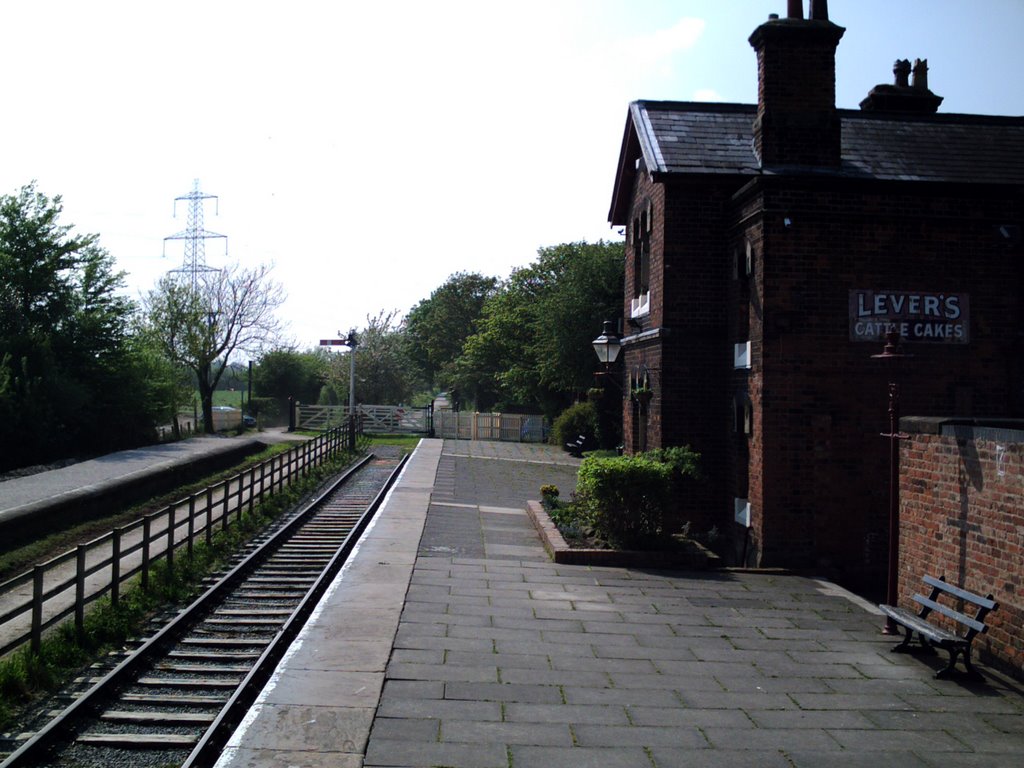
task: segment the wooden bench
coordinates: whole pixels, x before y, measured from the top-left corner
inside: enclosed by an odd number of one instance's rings
[[[565,449],[571,456],[578,457],[582,457],[583,450],[587,439],[585,435],[581,434],[576,439],[565,444]]]
[[[878,606],[888,617],[905,628],[905,636],[902,642],[893,648],[894,652],[911,652],[915,650],[911,645],[913,634],[918,633],[921,648],[933,654],[936,646],[947,650],[949,654],[949,664],[936,674],[936,679],[952,676],[958,655],[962,655],[965,668],[969,677],[975,680],[983,679],[971,664],[971,645],[975,636],[985,633],[988,628],[984,621],[986,615],[998,607],[991,593],[984,597],[947,583],[944,577],[936,578],[925,575],[922,581],[932,589],[929,595],[914,595],[912,599],[922,607],[917,614],[898,607],[883,605]],[[958,634],[930,623],[927,618],[933,611],[950,619],[965,630]],[[939,602],[943,598],[963,601],[966,610],[969,605],[975,607],[973,617]]]

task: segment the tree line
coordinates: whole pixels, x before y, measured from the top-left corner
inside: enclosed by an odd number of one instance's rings
[[[205,428],[212,431],[212,396],[233,360],[243,354],[255,361],[253,407],[270,416],[288,396],[303,402],[348,403],[349,357],[318,348],[302,350],[283,341],[283,324],[276,315],[286,296],[267,266],[170,272],[136,302],[124,294],[125,278],[95,234],[82,235],[61,221],[62,198],[49,198],[30,184],[0,201],[0,471],[67,458],[79,458],[152,443],[160,425],[177,425],[176,415],[200,400]],[[621,243],[569,243],[539,249],[535,261],[503,278],[458,271],[402,316],[397,310],[382,310],[356,332],[356,401],[375,404],[423,404],[442,390],[462,408],[557,414],[593,385],[594,359],[590,344],[604,320],[621,315],[624,249]]]

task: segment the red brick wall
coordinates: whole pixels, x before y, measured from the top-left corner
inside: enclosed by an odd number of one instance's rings
[[[625,369],[646,365],[656,392],[645,417],[648,447],[688,444],[701,453],[707,480],[694,495],[698,531],[714,526],[731,536],[746,533],[732,523],[733,500],[745,490],[753,508],[748,560],[767,566],[809,567],[856,587],[873,588],[884,582],[887,547],[888,447],[879,434],[887,429],[887,382],[893,374],[901,381],[903,412],[1023,416],[1020,323],[1024,268],[1019,245],[1009,245],[997,235],[996,224],[1024,219],[1021,198],[1001,188],[892,183],[779,175],[761,177],[737,191],[746,180],[701,178],[655,183],[641,172],[634,193],[635,206],[650,198],[654,209],[651,267],[652,312],[637,330],[628,325],[630,295],[623,304],[626,334],[659,333],[625,346]],[[969,345],[908,344],[914,356],[896,373],[872,357],[883,345],[849,341],[848,291],[858,289],[969,293],[971,341]],[[754,434],[733,433],[733,396],[746,390],[754,409]],[[733,279],[736,252],[749,239],[754,247],[754,277],[748,281]],[[753,363],[748,371],[733,369],[733,344],[750,338]],[[628,399],[624,401],[625,446],[634,449],[638,415]],[[625,285],[632,286],[632,252],[627,249]]]
[[[945,576],[947,581],[983,595],[991,592],[1000,607],[988,617],[990,632],[975,639],[974,646],[984,659],[994,659],[1020,677],[1024,671],[1024,422],[1015,430],[987,430],[936,420],[903,420],[902,427],[912,435],[901,447],[899,593],[901,606],[916,609],[910,595],[922,592],[922,575]],[[940,430],[947,434],[928,434],[918,430]]]
[[[754,353],[749,386],[760,414],[761,443],[752,447],[751,464],[761,471],[761,558],[764,565],[810,566],[865,587],[885,573],[888,447],[879,433],[886,430],[887,380],[894,375],[902,384],[902,412],[1012,415],[1021,411],[1013,368],[1017,359],[1021,274],[1020,254],[1007,249],[997,236],[992,222],[1020,220],[1019,202],[1003,190],[826,182],[775,179],[763,185],[760,233],[763,245],[756,293],[761,322],[755,322],[753,305],[749,321]],[[848,293],[853,288],[958,292],[970,294],[971,340],[967,345],[909,344],[912,355],[897,372],[869,356],[882,350],[880,344],[849,342]]]
[[[844,29],[833,24],[783,19],[764,23],[749,38],[757,53],[759,94],[757,117],[754,126],[755,149],[766,166],[791,165],[839,166],[840,161],[840,124],[835,108],[835,51]]]

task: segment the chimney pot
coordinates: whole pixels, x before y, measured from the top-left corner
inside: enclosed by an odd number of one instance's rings
[[[779,15],[775,13],[771,13],[768,17],[769,21],[774,21],[779,19]]]
[[[827,0],[810,0],[809,15],[810,19],[815,20],[828,21],[829,19]]]
[[[896,60],[893,66],[893,71],[895,78],[894,86],[904,88],[908,87],[908,79],[911,73],[911,64],[906,58],[902,60]]]
[[[913,76],[912,83],[913,88],[924,91],[928,91],[928,70],[927,59],[916,59],[912,71]]]
[[[803,0],[788,0],[787,14],[787,18],[794,19],[803,19]]]

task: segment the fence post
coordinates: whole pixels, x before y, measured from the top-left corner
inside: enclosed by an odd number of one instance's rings
[[[229,495],[229,480],[225,479],[222,484],[223,485],[222,498],[222,529],[227,530],[229,526],[229,510],[228,505]]]
[[[75,628],[77,637],[81,640],[84,636],[85,579],[86,563],[86,545],[80,543],[76,549],[76,585],[75,608]]]
[[[115,608],[119,602],[120,572],[121,543],[122,533],[122,529],[119,527],[114,529],[112,541],[111,568],[111,603]]]
[[[36,564],[33,569],[33,594],[31,620],[31,624],[30,647],[33,652],[39,652],[41,644],[42,622],[43,584],[44,566]]]
[[[256,469],[254,465],[250,470],[249,481],[249,508],[250,516],[253,512],[255,503],[255,483]]]
[[[260,479],[259,502],[262,504],[264,496],[265,482],[265,477],[268,461],[272,461],[272,459],[261,462],[260,467]]]
[[[141,585],[143,592],[148,591],[149,587],[150,544],[150,539],[152,520],[151,515],[146,515],[143,519],[142,563],[141,580]]]
[[[193,542],[195,531],[195,494],[191,494],[189,498],[188,527],[187,544],[187,553],[190,560],[193,556]]]
[[[243,512],[243,508],[242,495],[244,483],[244,471],[236,476],[237,485],[236,494],[236,520],[241,523]]]
[[[213,506],[212,497],[212,486],[208,486],[206,489],[206,520],[205,533],[206,543],[208,547],[212,542]]]
[[[168,513],[166,554],[167,568],[167,579],[169,583],[172,579],[174,564],[175,537],[176,519],[176,504],[171,504],[168,508]]]

